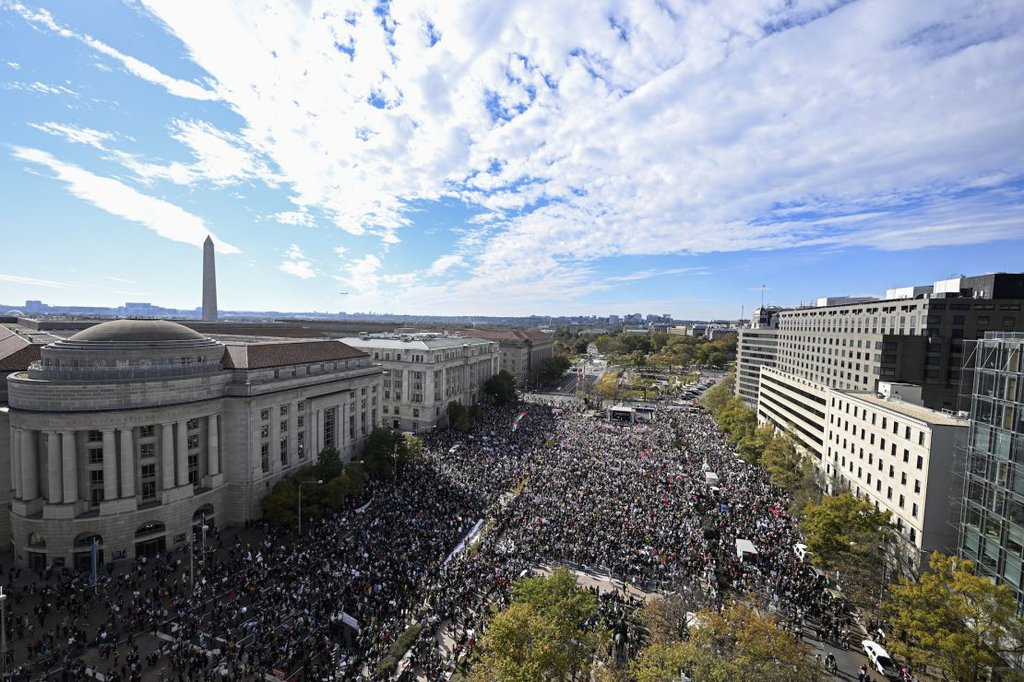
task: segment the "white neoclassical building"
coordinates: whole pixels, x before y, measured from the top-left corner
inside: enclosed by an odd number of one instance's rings
[[[323,447],[334,446],[348,459],[357,456],[378,418],[381,371],[367,354],[335,340],[301,339],[210,338],[176,323],[159,320],[118,320],[102,323],[40,348],[40,359],[7,376],[6,423],[9,447],[0,451],[9,457],[10,540],[16,562],[36,568],[47,564],[87,567],[93,539],[98,539],[104,562],[152,554],[185,543],[192,528],[199,524],[236,525],[260,515],[259,501],[277,479],[296,467],[312,462]]]
[[[447,404],[454,401],[470,407],[482,397],[482,385],[500,371],[499,345],[496,341],[434,333],[410,333],[364,334],[357,337],[347,337],[340,339],[346,344],[372,355],[374,363],[380,363],[384,370],[382,411],[381,418],[383,425],[396,430],[425,431],[445,423]]]

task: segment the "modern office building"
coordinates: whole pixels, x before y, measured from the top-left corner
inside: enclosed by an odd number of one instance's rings
[[[820,299],[816,306],[778,311],[778,330],[743,330],[738,345],[736,393],[749,405],[756,400],[758,419],[793,433],[800,448],[813,455],[822,472],[891,511],[906,540],[920,554],[935,549],[949,549],[957,543],[950,534],[955,522],[949,490],[954,474],[954,444],[964,437],[965,422],[957,416],[958,396],[965,346],[990,330],[1024,331],[1024,274],[996,274],[940,280],[929,286],[889,289],[885,300],[851,297]],[[881,435],[879,425],[864,423],[863,415],[910,428],[908,439],[898,434]],[[857,410],[858,418],[835,412],[834,403]],[[914,483],[909,494],[903,490],[903,477]],[[901,458],[905,452],[914,468],[908,471]],[[857,439],[837,428],[857,429]],[[890,486],[889,471],[900,481]],[[893,399],[894,390],[903,396]]]
[[[735,392],[750,409],[757,409],[761,367],[771,368],[775,367],[778,353],[778,330],[769,328],[738,329]]]
[[[383,425],[398,430],[415,432],[424,431],[446,423],[448,403],[455,401],[468,407],[480,401],[482,385],[500,370],[499,342],[482,339],[426,333],[408,334],[362,334],[357,337],[343,337],[341,341],[370,355],[384,370],[381,420]]]
[[[977,339],[989,330],[1023,331],[1024,275],[999,273],[974,277],[963,277],[936,282],[929,298],[882,300],[858,300],[831,305],[790,309],[779,312],[778,358],[775,365],[779,370],[833,388],[872,392],[879,381],[921,385],[923,404],[934,409],[956,409],[964,340]]]
[[[955,486],[954,461],[956,449],[965,442],[968,425],[967,419],[920,406],[920,386],[880,383],[879,393],[829,390],[823,469],[833,487],[845,488],[875,504],[875,508],[889,510],[903,540],[897,554],[903,561],[906,574],[917,574],[932,551],[952,552],[956,541],[956,519],[951,516],[951,492]]]
[[[134,558],[184,544],[195,523],[239,524],[260,515],[259,500],[282,475],[313,460],[322,447],[337,447],[346,459],[356,456],[377,420],[382,373],[366,353],[334,340],[267,339],[227,336],[215,339],[172,322],[160,320],[116,320],[95,325],[38,348],[39,358],[8,374],[6,403],[1,411],[0,488],[10,496],[9,536],[16,563],[36,567],[50,564],[82,567],[88,562],[93,541],[97,540],[104,561]],[[25,355],[34,344],[23,337],[20,343],[5,339],[4,347]],[[15,324],[5,330],[22,338]]]
[[[965,357],[964,394],[969,397],[971,424],[965,451],[964,484],[960,509],[959,555],[974,562],[981,574],[1010,587],[1016,596],[1019,611],[1024,613],[1024,584],[1022,580],[1022,561],[1024,557],[1024,362],[1024,334],[992,333],[969,345]]]

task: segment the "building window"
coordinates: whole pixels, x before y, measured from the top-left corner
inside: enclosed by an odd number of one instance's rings
[[[142,497],[143,501],[153,500],[156,496],[156,464],[145,464],[141,466],[141,481]]]
[[[301,413],[302,412],[304,412],[305,408],[305,402],[300,400],[297,404],[297,411]]]
[[[199,436],[195,434],[187,436],[187,445],[188,449],[197,449],[199,446]]]
[[[141,444],[139,450],[140,454],[140,458],[151,458],[155,457],[155,443],[147,443],[145,444]]]
[[[336,439],[336,408],[333,408],[324,410],[323,415],[323,430],[324,448],[331,448],[335,447]]]
[[[299,431],[297,434],[297,451],[298,459],[302,460],[305,458],[304,445],[304,437],[305,435],[303,431]]]
[[[297,419],[297,428],[303,428],[304,426],[304,416],[298,416]]]
[[[286,438],[281,438],[279,445],[280,461],[282,465],[288,465],[288,446]]]
[[[88,441],[93,442],[98,442],[102,440],[102,432],[98,430],[90,430],[88,433]]]
[[[419,416],[419,409],[417,408],[413,408],[413,416],[414,418],[418,418]]]
[[[261,438],[268,438],[269,436],[269,426],[265,424],[261,426],[260,435]]]
[[[141,426],[139,430],[139,437],[144,438],[153,437],[155,434],[155,427],[152,425],[147,425],[145,426]]]
[[[197,454],[188,454],[188,479],[190,484],[194,485],[198,484],[198,462],[199,458]]]
[[[270,410],[266,408],[260,410],[260,417],[262,421],[266,421],[269,420]]]
[[[199,428],[199,418],[192,418],[187,421],[187,429],[194,430]]]
[[[269,458],[269,443],[261,443],[261,469],[264,474],[269,473],[270,469]]]
[[[912,505],[912,509],[911,513],[912,517],[917,518],[918,516],[918,510],[919,508],[917,503],[913,503]]]
[[[916,467],[919,471],[923,469],[923,457],[919,455],[917,458],[916,463]]]
[[[280,432],[283,433],[287,433],[288,429],[288,424],[287,420],[281,420],[280,425]]]
[[[88,448],[88,464],[103,464],[103,452],[102,448]]]
[[[98,506],[104,498],[104,473],[102,469],[89,470],[90,500],[91,506]]]

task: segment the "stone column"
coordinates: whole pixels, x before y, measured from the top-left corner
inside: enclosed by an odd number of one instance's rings
[[[62,432],[63,485],[63,503],[68,504],[78,501],[78,466],[74,432]]]
[[[39,497],[38,482],[38,463],[36,445],[36,432],[29,430],[20,430],[21,440],[22,440],[20,454],[21,493],[24,500],[31,500]]]
[[[297,424],[298,408],[297,403],[294,402],[289,404],[289,411],[287,420],[288,424],[288,458],[291,463],[296,463],[298,455],[298,447]]]
[[[20,464],[22,444],[21,429],[12,429],[10,435],[11,457],[11,488],[14,492],[13,499],[21,499],[22,495],[22,485],[20,469]]]
[[[61,478],[62,472],[60,435],[56,432],[47,432],[47,460],[46,464],[47,472],[47,502],[50,504],[58,504],[62,501]]]
[[[177,422],[177,445],[176,468],[176,479],[178,487],[188,485],[188,458],[187,435],[187,423],[185,420]]]
[[[102,430],[103,460],[104,490],[104,500],[113,500],[117,498],[117,459],[115,433],[112,429]]]
[[[135,498],[135,464],[133,436],[131,428],[120,430],[120,477],[121,497],[126,498]]]
[[[215,414],[207,417],[207,433],[208,437],[207,448],[207,474],[210,476],[215,476],[220,473],[219,450],[219,436],[218,432],[219,420],[219,416]]]
[[[174,476],[175,472],[174,463],[174,450],[173,423],[166,423],[161,425],[161,484],[163,490],[169,490],[175,488]]]
[[[270,455],[270,470],[275,473],[281,469],[280,452],[280,417],[278,404],[271,406],[269,447]]]

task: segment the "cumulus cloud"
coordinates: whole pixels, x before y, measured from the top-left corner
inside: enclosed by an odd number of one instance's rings
[[[369,1],[344,10],[314,4],[203,6],[164,0],[145,0],[145,5],[183,41],[194,61],[216,79],[219,92],[246,123],[239,135],[259,154],[273,160],[298,205],[317,207],[352,235],[375,235],[389,244],[399,240],[413,203],[451,196],[481,208],[488,230],[475,245],[463,239],[461,256],[481,283],[507,284],[567,271],[587,272],[579,263],[611,255],[702,253],[842,243],[908,249],[941,240],[983,241],[1020,235],[1022,226],[1016,215],[995,216],[998,201],[980,198],[964,203],[958,220],[937,231],[938,201],[968,186],[995,189],[1024,174],[1024,156],[1005,140],[1019,138],[1024,93],[1022,8],[1019,3],[946,0],[912,8],[883,0],[844,3],[825,0],[693,3],[599,1],[585,5],[544,1],[478,5],[433,1],[390,4],[382,21]],[[957,231],[953,226],[985,218],[985,229]],[[432,274],[449,272],[454,260],[432,264]],[[842,222],[842,215],[873,213],[877,218]],[[902,209],[910,205],[925,207],[914,217]],[[878,226],[899,213],[891,228]]]
[[[220,253],[239,253],[238,248],[221,240],[210,232],[203,219],[167,201],[144,194],[116,179],[100,176],[73,164],[64,162],[42,150],[15,146],[12,153],[15,158],[50,170],[55,178],[66,184],[70,193],[113,215],[144,226],[164,238],[201,247],[207,236],[213,236],[216,248]]]
[[[448,254],[440,257],[435,260],[427,270],[427,275],[441,275],[445,273],[454,266],[461,265],[464,263],[462,256],[455,254]]]
[[[316,271],[312,264],[303,253],[298,245],[292,243],[284,255],[284,260],[278,267],[278,269],[288,274],[304,279],[311,279],[316,277]]]
[[[349,262],[346,268],[346,274],[334,276],[334,279],[345,284],[356,293],[363,294],[373,294],[377,292],[380,277],[378,273],[382,264],[381,260],[373,254],[368,254],[363,257]]]

